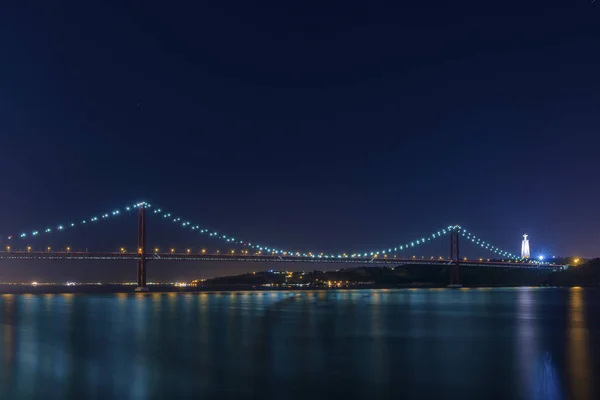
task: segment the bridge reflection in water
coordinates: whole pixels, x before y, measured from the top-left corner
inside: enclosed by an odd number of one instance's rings
[[[582,315],[600,307],[600,292],[545,288],[462,290],[439,289],[270,292],[220,292],[189,294],[105,295],[11,295],[0,297],[0,343],[0,399],[37,398],[82,399],[93,393],[100,398],[151,398],[166,393],[172,398],[355,398],[417,398],[596,399],[594,377],[600,376],[600,367],[591,361],[599,355],[590,344],[600,341],[600,331],[587,329]]]

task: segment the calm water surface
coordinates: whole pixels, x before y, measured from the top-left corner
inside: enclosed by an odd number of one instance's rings
[[[0,299],[0,399],[66,399],[289,398],[524,399],[600,399],[600,291],[583,289],[520,288],[508,289],[438,290],[375,290],[295,292],[230,292],[193,294],[35,295],[3,295]]]

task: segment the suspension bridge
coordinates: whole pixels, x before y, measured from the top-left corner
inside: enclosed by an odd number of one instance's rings
[[[446,266],[449,270],[449,287],[460,287],[459,266],[542,269],[555,270],[563,266],[520,258],[482,240],[458,225],[450,226],[428,235],[398,246],[365,252],[346,252],[339,254],[308,252],[278,249],[239,239],[214,231],[210,231],[163,210],[159,208],[152,208],[150,203],[140,202],[133,205],[125,207],[123,211],[117,210],[87,219],[67,224],[59,224],[54,227],[11,235],[4,237],[10,244],[0,252],[0,260],[131,260],[137,263],[137,291],[143,292],[149,290],[146,283],[147,263],[152,260],[220,262],[299,263],[328,263],[400,266],[410,264]],[[137,212],[138,218],[137,241],[137,251],[127,252],[123,249],[117,252],[91,252],[73,251],[68,247],[60,251],[52,251],[51,247],[43,251],[32,250],[31,246],[22,249],[17,242],[21,239],[31,238],[57,231],[64,231],[78,226],[91,224],[129,212]],[[147,250],[146,239],[147,214],[149,210],[165,219],[186,229],[244,248],[240,253],[220,253],[208,254],[204,249],[199,253],[194,253],[189,249],[183,252],[177,252],[173,249],[167,252],[160,252],[158,248]],[[410,258],[397,254],[432,241],[443,236],[450,236],[449,258]],[[491,259],[482,259],[470,260],[466,258],[460,258],[460,246],[461,236],[463,241],[470,242],[496,255]]]

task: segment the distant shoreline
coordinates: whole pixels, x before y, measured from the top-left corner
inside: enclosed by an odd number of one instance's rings
[[[152,294],[169,293],[186,294],[220,292],[237,292],[242,291],[265,292],[296,292],[319,291],[337,291],[342,290],[346,291],[361,290],[430,289],[449,289],[445,286],[427,285],[370,285],[339,287],[307,287],[303,288],[293,287],[260,287],[249,285],[217,285],[205,287],[175,287],[171,285],[155,285],[150,287],[150,291],[141,294]],[[52,294],[138,294],[131,285],[104,284],[102,285],[78,285],[74,286],[50,285],[28,286],[24,285],[0,285],[0,295],[23,294],[37,295]],[[539,285],[477,285],[475,286],[466,286],[462,289],[491,289],[528,287],[533,288],[571,288],[575,287],[590,288],[600,288],[600,285],[561,286]]]

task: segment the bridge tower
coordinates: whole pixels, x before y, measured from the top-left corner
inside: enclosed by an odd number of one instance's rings
[[[137,288],[134,290],[137,292],[145,292],[150,291],[146,285],[146,214],[145,203],[141,203],[139,207],[138,222],[138,247],[137,247],[139,258],[137,262]]]
[[[460,266],[459,243],[459,227],[455,225],[450,231],[450,256],[449,279],[449,288],[460,288],[463,286],[460,282],[459,270]]]

